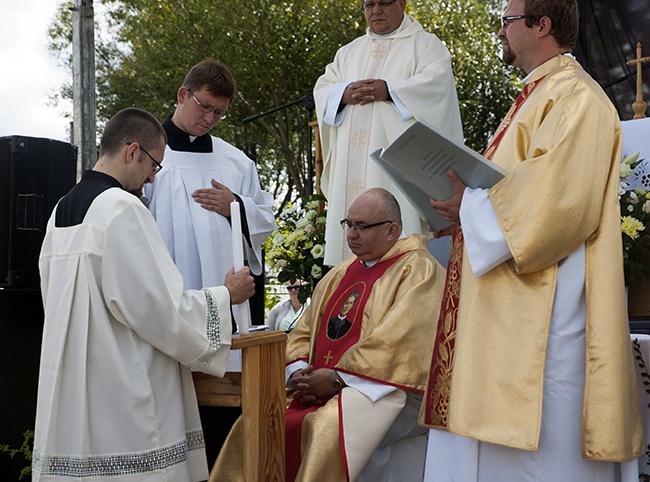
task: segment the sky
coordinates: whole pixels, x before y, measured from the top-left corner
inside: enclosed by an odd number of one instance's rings
[[[67,110],[71,115],[72,109],[71,103],[53,107],[48,97],[59,90],[62,84],[67,81],[70,75],[48,51],[47,29],[54,19],[56,8],[61,0],[3,0],[0,18],[0,137],[17,135],[69,141],[69,126],[70,120],[62,114]]]

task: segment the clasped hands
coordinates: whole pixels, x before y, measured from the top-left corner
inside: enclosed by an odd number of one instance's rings
[[[234,201],[236,201],[236,197],[229,188],[213,179],[211,181],[213,188],[207,188],[197,189],[192,195],[193,199],[205,209],[216,212],[226,217],[231,217],[230,204]]]
[[[466,186],[459,178],[454,170],[449,170],[447,174],[454,188],[454,194],[448,199],[444,201],[438,201],[430,197],[430,205],[446,220],[453,222],[454,224],[440,231],[436,232],[430,227],[429,228],[435,238],[439,238],[445,236],[452,235],[460,224],[460,220],[459,213],[462,199]]]
[[[365,79],[350,83],[346,88],[343,95],[342,103],[352,105],[358,104],[363,105],[377,101],[384,101],[388,99],[388,88],[386,82],[381,79]]]
[[[298,399],[303,403],[308,404],[323,405],[338,392],[333,387],[331,381],[331,370],[326,368],[321,368],[317,369],[310,365],[306,368],[298,370],[292,373],[289,381],[295,390],[293,397]]]

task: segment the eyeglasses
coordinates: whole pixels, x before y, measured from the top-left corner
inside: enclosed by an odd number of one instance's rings
[[[508,27],[516,20],[523,19],[536,18],[535,16],[527,15],[517,15],[515,16],[505,16],[501,18],[503,28],[507,28]]]
[[[154,175],[161,171],[163,167],[162,164],[155,159],[151,155],[138,141],[138,146],[151,160],[154,164],[152,171]],[[128,142],[127,145],[129,145],[133,144],[133,142]]]
[[[139,144],[140,149],[149,157],[154,164],[152,171],[154,175],[161,171],[163,167],[158,161],[153,158],[149,152],[140,145]]]
[[[221,111],[203,103],[197,98],[192,90],[188,86],[186,88],[201,111],[206,114],[211,113],[214,115],[215,119],[220,120],[226,118],[226,113]]]
[[[301,285],[290,285],[292,286],[287,286],[287,290],[290,291],[296,291],[300,289],[301,287]]]
[[[373,1],[365,2],[363,3],[363,7],[367,10],[373,10],[375,6],[379,6],[378,7],[383,10],[386,7],[392,4],[398,0],[390,0],[386,1]]]
[[[339,221],[341,226],[344,230],[348,230],[354,228],[358,232],[363,232],[371,228],[390,223],[393,221],[388,220],[380,222],[369,224],[355,224],[351,222],[346,219]]]

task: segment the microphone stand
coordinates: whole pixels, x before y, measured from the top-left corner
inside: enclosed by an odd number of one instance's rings
[[[309,122],[313,117],[313,113],[315,109],[315,101],[312,93],[311,93],[301,98],[261,113],[243,119],[243,125],[262,117],[276,112],[301,103],[307,109]],[[313,182],[313,160],[312,145],[313,141],[312,136],[312,130],[308,127],[308,154],[307,158],[308,162],[308,182],[309,192],[313,193],[314,189]]]

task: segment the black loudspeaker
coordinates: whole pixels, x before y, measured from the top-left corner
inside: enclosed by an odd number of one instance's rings
[[[19,136],[0,137],[0,287],[23,288],[40,286],[38,259],[48,220],[58,200],[76,184],[77,158],[77,147],[69,143],[50,139]]]

